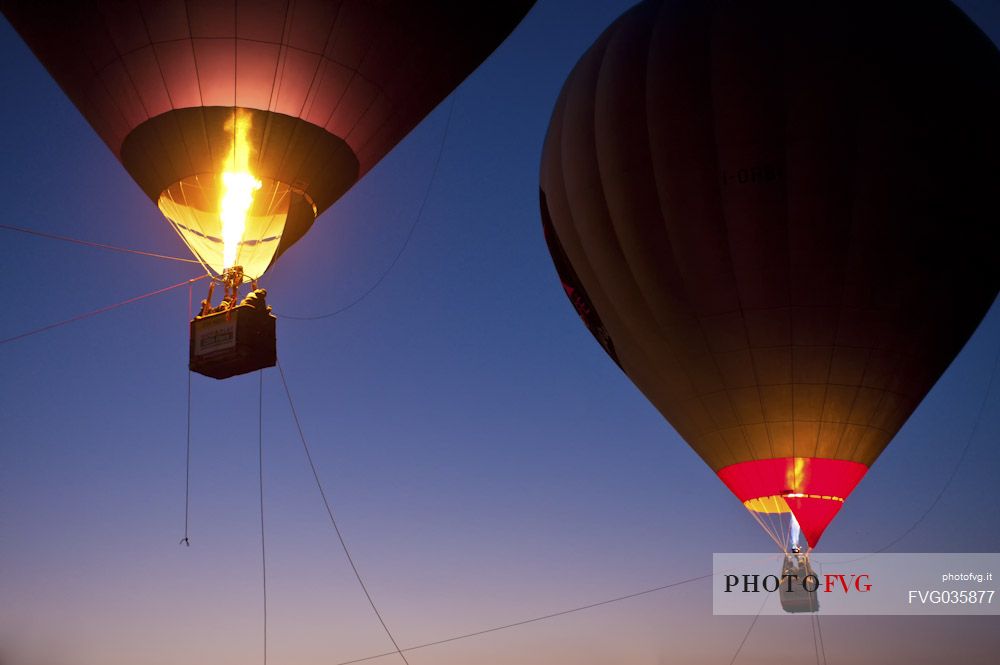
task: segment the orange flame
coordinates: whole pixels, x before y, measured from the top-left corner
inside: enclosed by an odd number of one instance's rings
[[[254,192],[262,187],[262,183],[250,172],[249,165],[252,148],[247,136],[252,123],[252,117],[249,112],[238,110],[226,124],[226,128],[233,136],[230,152],[224,165],[227,169],[222,172],[223,193],[220,202],[220,215],[224,245],[223,264],[225,268],[233,267],[237,262],[239,247],[244,235],[247,215],[253,203]]]

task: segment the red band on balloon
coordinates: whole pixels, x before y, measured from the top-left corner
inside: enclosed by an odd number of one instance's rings
[[[790,457],[757,460],[738,463],[719,469],[718,476],[742,502],[764,497],[782,496],[795,516],[809,544],[815,548],[825,529],[868,469],[866,465],[852,461],[822,458]]]

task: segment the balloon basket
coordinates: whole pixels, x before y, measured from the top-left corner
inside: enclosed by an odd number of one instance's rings
[[[223,379],[276,365],[276,317],[270,313],[270,308],[263,309],[250,304],[241,304],[226,310],[197,316],[190,323],[190,353],[189,370],[217,379]]]
[[[785,557],[780,578],[782,583],[779,589],[779,595],[782,609],[788,613],[813,613],[819,611],[819,604],[818,595],[815,588],[811,591],[805,586],[805,577],[816,576],[810,564],[807,553],[787,553]]]

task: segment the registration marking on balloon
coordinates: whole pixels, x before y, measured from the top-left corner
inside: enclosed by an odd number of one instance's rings
[[[774,164],[768,163],[744,168],[740,168],[732,170],[723,170],[721,174],[721,180],[723,185],[727,185],[736,184],[740,185],[751,184],[763,184],[776,182],[782,177],[783,173],[782,168]]]

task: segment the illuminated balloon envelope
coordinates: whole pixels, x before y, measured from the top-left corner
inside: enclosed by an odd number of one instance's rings
[[[495,3],[291,0],[273,2],[189,0],[73,1],[52,5],[31,0],[2,0],[3,13],[149,198],[158,205],[196,256],[216,274],[241,263],[245,280],[254,279],[306,232],[315,219],[365,174],[499,45],[534,3],[529,0]],[[230,198],[248,215],[242,230],[239,215],[228,233],[224,228],[223,200]],[[244,189],[227,193],[225,171],[245,174]]]
[[[80,1],[51,4],[24,0],[2,0],[3,13],[146,194],[157,205],[192,252],[227,287],[222,307],[234,309],[240,284],[254,281],[309,229],[315,219],[364,175],[499,45],[533,4],[530,0],[495,3],[289,0],[282,2],[186,0]],[[203,371],[195,356],[211,340],[224,340],[226,353],[239,355],[232,333],[214,329],[215,321],[192,322],[192,369]],[[261,335],[269,340],[256,361],[204,371],[216,377],[273,364],[273,325],[266,320]],[[212,315],[211,290],[201,314]],[[256,294],[263,312],[263,293]]]
[[[619,18],[576,64],[557,101],[546,138],[540,173],[541,209],[546,241],[568,297],[601,346],[784,549],[789,548],[792,515],[813,547],[859,481],[974,331],[1000,287],[1000,206],[995,170],[1000,147],[1000,58],[994,45],[950,2],[723,2],[646,0]]]
[[[217,275],[238,264],[246,281],[259,278],[273,262],[311,227],[318,213],[327,208],[359,178],[360,164],[348,143],[308,122],[273,112],[246,108],[204,107],[175,110],[139,125],[126,138],[122,146],[122,162],[170,222],[193,253]]]

